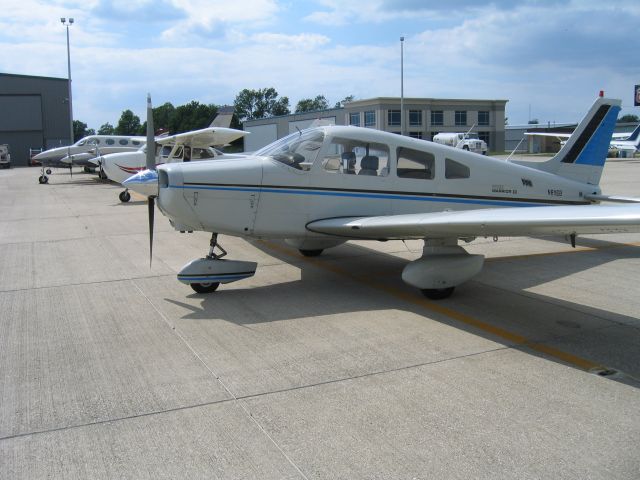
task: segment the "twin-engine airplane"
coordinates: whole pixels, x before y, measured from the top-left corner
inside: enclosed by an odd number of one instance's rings
[[[599,184],[615,122],[620,108],[620,100],[598,98],[561,151],[548,161],[525,166],[437,144],[370,129],[338,126],[316,128],[294,133],[246,157],[189,163],[164,164],[155,169],[152,156],[148,160],[149,169],[126,182],[129,188],[149,192],[150,246],[152,250],[154,202],[178,231],[200,230],[212,232],[209,255],[186,264],[177,277],[200,293],[216,291],[220,283],[228,283],[255,275],[256,263],[223,259],[226,253],[218,243],[218,234],[257,238],[282,238],[310,257],[350,239],[388,240],[393,239],[424,239],[423,255],[403,268],[402,280],[419,289],[430,299],[448,298],[456,287],[480,273],[485,257],[469,254],[457,243],[470,241],[477,237],[567,235],[574,246],[576,234],[640,232],[640,205],[594,206],[599,200],[640,201],[638,199],[602,196]]]
[[[54,148],[44,151],[34,156],[33,159],[39,161],[42,165],[42,172],[39,178],[39,183],[48,183],[48,178],[45,174],[51,174],[51,168],[72,168],[72,166],[82,166],[86,169],[97,166],[89,160],[101,154],[107,154],[117,152],[128,152],[138,150],[144,143],[147,137],[139,136],[105,135],[90,135],[79,140],[72,145]]]

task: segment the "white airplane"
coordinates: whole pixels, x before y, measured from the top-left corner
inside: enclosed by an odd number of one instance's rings
[[[213,159],[225,154],[213,147],[225,145],[249,133],[244,131],[229,128],[212,126],[207,128],[169,136],[160,137],[155,139],[156,148],[155,161],[156,166],[166,163],[193,161],[207,159]],[[120,184],[133,175],[146,169],[146,144],[135,152],[112,153],[91,159],[91,163],[104,169],[109,179]],[[119,194],[120,201],[127,203],[130,199],[130,193],[126,189]]]
[[[623,151],[631,155],[635,154],[640,147],[640,123],[631,134],[626,133],[620,134],[613,134],[609,144],[609,151],[614,152]],[[560,141],[561,146],[563,146],[571,135],[567,133],[527,132],[526,132],[525,135],[530,136],[539,136],[554,137]]]
[[[88,160],[98,155],[117,152],[134,151],[146,142],[146,137],[142,136],[98,135],[91,135],[83,138],[72,145],[50,149],[37,154],[32,158],[42,164],[42,171],[39,181],[41,184],[48,183],[48,178],[45,174],[51,174],[51,167],[71,169],[74,165],[82,166],[86,169],[96,167]]]
[[[154,204],[157,197],[158,207],[177,231],[212,231],[209,254],[184,266],[177,278],[200,293],[215,291],[219,285],[253,276],[257,263],[223,259],[226,253],[218,243],[218,234],[257,238],[281,238],[310,257],[350,239],[388,240],[395,239],[424,239],[422,257],[406,265],[401,278],[431,299],[447,298],[456,287],[480,273],[485,258],[481,255],[469,254],[457,243],[479,237],[567,235],[574,247],[577,234],[640,232],[640,205],[595,205],[600,199],[640,203],[640,199],[602,196],[599,184],[621,101],[598,98],[561,151],[548,161],[526,166],[412,138],[364,128],[335,126],[311,129],[289,135],[244,158],[160,165],[155,172],[153,158],[147,158],[149,169],[124,182],[133,190],[144,184],[153,191],[149,199],[150,252],[152,256]]]

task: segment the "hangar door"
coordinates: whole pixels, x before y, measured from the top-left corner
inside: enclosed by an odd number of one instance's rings
[[[40,95],[0,95],[0,112],[4,113],[0,117],[0,143],[9,144],[13,165],[27,165],[29,149],[41,147],[43,143],[43,130],[42,103]]]
[[[244,152],[253,152],[277,140],[277,124],[268,124],[264,125],[248,126],[244,128],[247,131],[251,133],[244,137]]]

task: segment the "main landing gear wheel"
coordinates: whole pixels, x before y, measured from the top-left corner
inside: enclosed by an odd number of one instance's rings
[[[41,175],[38,180],[40,184],[44,184],[48,183],[48,177],[45,175]]]
[[[323,251],[323,249],[300,249],[299,251],[303,256],[308,257],[315,257],[321,255]]]
[[[190,286],[195,292],[203,294],[210,293],[214,292],[219,287],[220,283],[218,282],[207,282],[203,283],[191,283]]]
[[[131,197],[128,191],[125,190],[119,194],[119,198],[121,202],[125,203],[129,202]]]
[[[46,174],[50,175],[52,172],[52,170],[51,169],[47,169],[46,172]]]
[[[451,296],[455,288],[456,287],[447,287],[449,288],[437,289],[421,289],[422,294],[427,298],[433,300],[439,300],[447,298]]]

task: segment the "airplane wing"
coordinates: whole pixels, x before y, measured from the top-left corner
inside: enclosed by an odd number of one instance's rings
[[[568,133],[559,133],[537,132],[525,132],[524,135],[529,136],[543,136],[552,137],[556,138],[560,140],[567,139],[572,135]]]
[[[222,146],[248,134],[249,132],[228,128],[218,127],[208,127],[208,128],[172,135],[156,139],[156,142],[161,145],[173,144],[186,145],[196,148],[206,148],[210,146]]]
[[[311,222],[305,227],[313,232],[344,237],[363,239],[411,239],[490,236],[535,236],[581,234],[640,232],[640,205],[587,205],[583,206],[555,206],[521,207],[450,212],[425,213],[367,217],[330,218]]]

